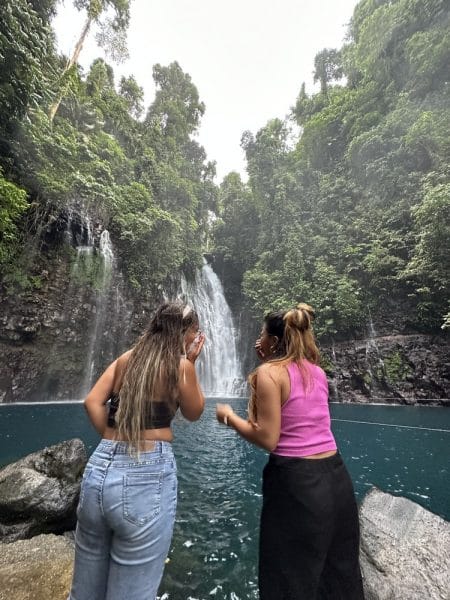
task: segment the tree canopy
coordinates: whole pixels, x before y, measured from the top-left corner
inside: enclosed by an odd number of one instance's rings
[[[383,317],[405,313],[405,325],[420,329],[439,328],[448,312],[450,276],[450,196],[448,187],[450,106],[449,98],[450,62],[450,6],[443,0],[363,0],[357,5],[350,25],[348,42],[340,49],[325,49],[316,54],[314,76],[321,90],[308,95],[304,84],[287,120],[272,120],[255,135],[245,132],[242,142],[247,158],[249,181],[247,187],[241,183],[230,210],[227,179],[222,187],[224,195],[220,216],[216,224],[216,244],[232,280],[241,279],[244,298],[256,315],[275,308],[291,306],[301,299],[315,306],[320,317],[316,327],[320,334],[333,335],[351,333],[367,321],[369,313]],[[300,127],[301,133],[294,149],[286,142],[292,121]],[[245,238],[247,252],[236,253],[236,241]]]
[[[272,119],[256,133],[244,131],[241,142],[247,158],[248,184],[236,173],[228,174],[219,187],[214,183],[215,167],[195,138],[206,108],[191,78],[178,63],[154,66],[155,99],[145,108],[143,89],[132,75],[117,81],[112,66],[102,59],[94,60],[87,72],[57,53],[50,21],[55,13],[56,0],[5,0],[0,25],[0,269],[10,289],[37,285],[43,259],[60,254],[64,246],[63,226],[69,210],[78,206],[110,230],[121,267],[131,286],[143,294],[167,287],[181,272],[198,267],[205,249],[221,261],[226,285],[257,316],[270,309],[289,306],[302,299],[315,306],[319,315],[317,330],[320,335],[346,335],[362,326],[370,314],[386,318],[403,313],[406,327],[436,330],[449,324],[450,246],[449,129],[450,123],[450,9],[446,0],[362,0],[354,10],[346,43],[340,49],[326,48],[317,53],[313,68],[318,90],[308,93],[304,83],[287,119]],[[129,20],[129,0],[74,0],[75,7],[86,12],[86,24],[112,16],[103,30],[103,43],[116,43],[119,52]],[[300,131],[293,143],[293,131]]]

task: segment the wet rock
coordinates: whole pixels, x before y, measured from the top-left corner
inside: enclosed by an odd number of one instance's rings
[[[74,528],[76,520],[76,512],[82,473],[88,457],[82,440],[74,439],[43,449],[9,465],[0,471],[0,541],[9,542],[29,538],[37,534],[53,532],[58,533]]]
[[[366,600],[448,600],[450,587],[450,523],[413,502],[401,497],[396,497],[374,488],[365,496],[360,509],[361,535],[361,567],[364,581]]]
[[[323,344],[322,349],[326,362],[325,369],[332,380],[335,390],[333,396],[333,401],[350,402],[371,402],[430,405],[446,405],[450,396],[450,375],[448,365],[448,358],[450,351],[450,340],[448,335],[398,334],[394,335],[381,335],[366,339],[336,342],[330,346]]]
[[[72,577],[74,551],[74,546],[72,541],[66,537],[49,534],[37,536],[29,540],[21,540],[10,544],[0,543],[0,600],[66,600],[69,591]]]

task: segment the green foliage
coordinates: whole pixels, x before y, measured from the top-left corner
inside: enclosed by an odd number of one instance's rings
[[[52,81],[56,63],[54,53],[54,37],[47,21],[54,11],[54,2],[29,2],[25,0],[8,0],[2,4],[0,24],[0,163],[4,165],[9,154],[9,146],[8,141],[13,134],[17,123],[25,114],[29,107],[47,101],[51,93]]]
[[[328,84],[334,80],[338,80],[342,78],[343,74],[340,53],[334,49],[324,49],[316,55],[314,63],[315,70],[314,71],[314,82],[320,81],[321,91],[323,94],[327,94],[328,88]]]
[[[320,365],[325,372],[326,372],[328,376],[333,376],[334,373],[336,369],[336,366],[333,361],[328,354],[322,351],[320,357]]]
[[[94,61],[86,74],[56,55],[49,20],[55,14],[54,0],[7,0],[0,25],[0,159],[5,175],[1,175],[0,257],[3,279],[24,288],[39,284],[32,262],[38,251],[18,256],[19,243],[48,252],[61,252],[61,230],[67,208],[81,205],[94,221],[109,227],[122,269],[134,287],[144,293],[163,285],[181,269],[197,267],[203,250],[214,251],[233,290],[242,289],[245,301],[256,315],[305,300],[318,310],[316,329],[320,335],[335,336],[363,327],[369,306],[373,314],[388,307],[408,305],[408,326],[437,329],[448,326],[448,291],[450,277],[448,161],[450,156],[449,31],[450,10],[445,0],[362,0],[355,9],[347,43],[339,50],[324,49],[315,57],[315,77],[322,89],[309,95],[303,84],[289,120],[272,119],[255,134],[244,132],[241,143],[247,158],[249,181],[244,184],[236,173],[229,174],[218,189],[213,182],[216,169],[194,137],[206,109],[190,76],[176,63],[153,66],[156,95],[144,118],[143,91],[133,76],[121,79],[117,88],[113,70],[102,58]],[[123,35],[129,22],[129,0],[75,0],[76,8],[86,11],[88,21],[103,22],[102,41],[114,53],[123,54]],[[88,285],[95,287],[101,268],[94,260],[85,275]],[[47,116],[50,100],[63,97],[53,123]],[[301,130],[297,138],[293,134],[294,123]]]
[[[94,290],[99,291],[106,288],[106,281],[110,274],[105,271],[105,266],[103,258],[98,252],[81,252],[78,254],[73,250],[72,255],[71,281],[79,287],[89,287]]]
[[[243,295],[258,318],[270,309],[291,306],[300,299],[314,305],[318,315],[316,330],[321,335],[332,336],[364,329],[369,307],[373,314],[403,309],[408,327],[436,329],[448,323],[448,292],[450,281],[450,224],[448,179],[450,114],[448,89],[450,57],[449,29],[450,7],[444,0],[362,0],[355,9],[347,43],[339,50],[321,50],[315,60],[315,80],[321,82],[320,92],[308,95],[303,84],[291,114],[302,131],[295,148],[289,144],[289,121],[272,120],[256,134],[245,132],[242,142],[247,158],[249,181],[239,194],[246,199],[245,209],[240,202],[236,216],[224,204],[215,232],[217,250],[241,277]],[[252,218],[255,230],[249,235],[247,221]],[[334,84],[344,75],[347,83]],[[237,252],[238,242],[246,252]],[[252,246],[243,243],[246,235]]]
[[[137,289],[154,288],[163,283],[171,269],[176,269],[180,267],[183,261],[183,255],[179,240],[181,228],[179,223],[167,212],[157,207],[149,191],[142,184],[134,183],[129,186],[123,187],[115,201],[112,222],[113,231],[117,232],[121,250],[121,258],[127,266],[130,283]]]
[[[407,379],[407,377],[413,373],[413,369],[403,355],[397,350],[392,352],[384,358],[384,371],[388,382],[392,384],[396,384]]]
[[[155,99],[147,115],[147,122],[158,122],[164,137],[171,138],[176,142],[187,142],[187,136],[195,131],[205,110],[204,104],[200,102],[198,92],[189,75],[184,73],[178,63],[174,62],[167,67],[156,64],[153,68],[153,76],[157,89]]]
[[[0,169],[0,265],[10,264],[18,245],[20,238],[20,232],[17,225],[18,220],[28,208],[27,195],[25,190],[6,180]]]
[[[153,72],[158,93],[143,122],[143,91],[133,76],[122,78],[117,90],[112,67],[101,59],[95,59],[85,76],[74,59],[68,67],[65,58],[56,56],[48,20],[55,12],[52,0],[14,3],[7,0],[5,16],[0,25],[0,157],[20,189],[2,178],[0,263],[3,282],[10,288],[26,288],[40,283],[35,276],[39,262],[55,254],[67,260],[69,254],[63,242],[68,212],[81,210],[98,227],[109,227],[122,270],[130,283],[144,294],[166,284],[182,269],[198,267],[208,235],[210,209],[217,207],[217,189],[213,182],[214,165],[207,162],[205,150],[192,139],[205,109],[189,75],[183,72],[177,63],[167,66],[156,65]],[[76,8],[86,11],[87,21],[81,42],[92,21],[103,23],[104,42],[116,44],[128,25],[130,0],[75,0]],[[98,288],[104,265],[95,252],[74,257],[73,276],[92,288]],[[16,251],[20,240],[27,250],[18,255]],[[21,203],[28,195],[32,208],[25,214],[28,203]]]

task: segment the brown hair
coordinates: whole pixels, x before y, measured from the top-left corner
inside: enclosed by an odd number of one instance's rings
[[[265,329],[269,335],[278,337],[278,342],[269,361],[283,365],[294,362],[299,366],[307,383],[309,379],[308,372],[303,362],[305,359],[316,365],[320,363],[320,353],[316,344],[312,325],[315,315],[313,308],[305,303],[299,303],[296,307],[285,311],[279,311],[268,313],[264,318]],[[251,419],[256,421],[257,417],[256,392],[257,368],[249,376],[249,383],[251,387],[251,397],[249,401],[248,412]]]
[[[198,324],[198,316],[192,308],[180,302],[168,302],[161,305],[156,311],[147,329],[135,345],[129,358],[120,391],[120,402],[116,417],[118,437],[130,443],[131,448],[139,452],[146,415],[151,411],[153,402],[161,401],[161,393],[175,415],[177,404],[180,357],[185,352],[184,343],[184,336],[189,327]]]

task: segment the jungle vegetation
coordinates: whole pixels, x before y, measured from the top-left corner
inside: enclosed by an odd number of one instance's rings
[[[143,90],[133,76],[116,80],[112,65],[97,58],[86,72],[78,65],[78,56],[64,57],[57,52],[51,22],[57,8],[57,0],[4,0],[0,25],[0,265],[3,287],[7,293],[28,292],[38,285],[42,262],[60,252],[64,243],[61,220],[69,207],[81,207],[110,231],[125,276],[136,293],[151,294],[180,272],[196,269],[206,248],[221,263],[228,292],[240,297],[254,315],[304,299],[318,309],[318,334],[347,334],[362,325],[370,314],[386,315],[404,312],[407,325],[419,330],[437,330],[449,324],[450,250],[450,9],[447,0],[362,0],[355,9],[343,47],[321,50],[312,66],[318,90],[309,92],[299,81],[299,93],[286,119],[274,118],[257,132],[244,132],[241,141],[247,157],[248,183],[232,171],[219,186],[214,182],[215,166],[195,139],[205,108],[194,83],[177,62],[152,68],[157,92],[151,105],[145,108]],[[94,22],[102,24],[100,40],[115,61],[126,53],[125,39],[129,16],[129,0],[72,0],[86,18],[80,41]]]

